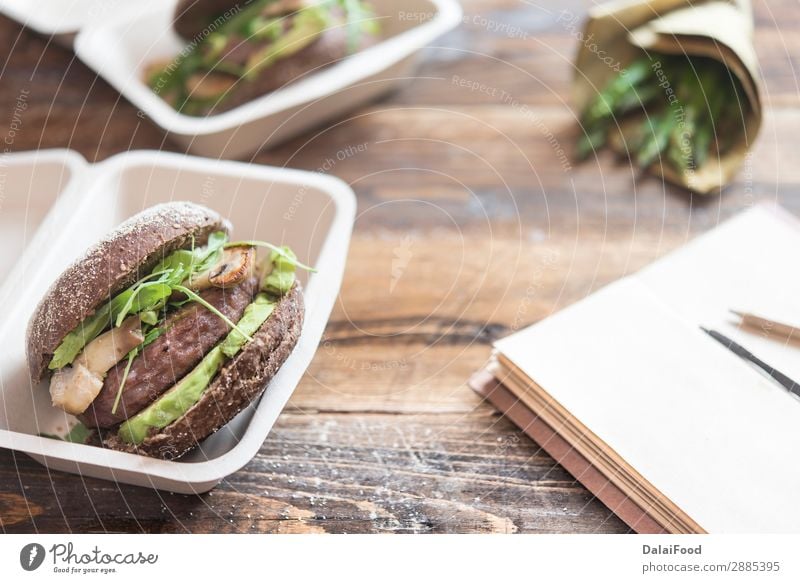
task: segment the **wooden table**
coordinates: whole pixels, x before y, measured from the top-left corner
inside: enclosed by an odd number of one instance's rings
[[[722,197],[700,199],[637,174],[609,155],[576,167],[558,150],[571,151],[576,128],[568,97],[575,40],[558,21],[561,8],[583,14],[583,2],[536,3],[513,0],[465,0],[465,24],[427,51],[418,78],[392,97],[357,111],[340,124],[308,134],[254,158],[253,162],[315,170],[332,160],[330,172],[349,182],[358,195],[358,216],[342,292],[314,362],[257,457],[207,495],[181,496],[48,471],[26,456],[0,450],[0,524],[5,532],[627,532],[627,527],[523,434],[467,388],[466,379],[488,359],[492,340],[538,320],[651,261],[755,201],[775,200],[800,213],[800,151],[795,145],[800,126],[800,100],[795,69],[800,63],[800,15],[793,0],[756,1],[756,41],[765,80],[766,125],[743,171]],[[4,132],[19,92],[29,91],[29,104],[12,150],[69,147],[96,161],[131,148],[175,149],[156,128],[65,50],[5,19],[0,20],[0,40],[4,56],[0,94],[0,129]],[[459,78],[484,84],[473,91],[460,86]]]

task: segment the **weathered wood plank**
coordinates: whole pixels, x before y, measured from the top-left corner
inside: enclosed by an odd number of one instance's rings
[[[482,406],[469,412],[408,415],[377,414],[361,415],[285,412],[257,458],[209,494],[198,496],[174,495],[56,473],[49,476],[33,461],[6,451],[0,453],[0,479],[9,492],[0,501],[0,519],[6,532],[54,531],[259,532],[468,532],[624,532],[628,529],[506,420]],[[26,516],[19,501],[23,496],[32,511]],[[10,497],[10,510],[3,504]]]
[[[351,184],[358,195],[358,216],[342,292],[315,360],[258,456],[214,491],[204,496],[179,496],[48,471],[23,455],[0,450],[0,529],[4,532],[627,532],[627,528],[528,439],[465,387],[467,378],[488,359],[491,340],[540,319],[626,273],[634,271],[734,213],[761,200],[777,200],[800,215],[800,153],[794,146],[800,127],[800,92],[797,81],[800,17],[793,0],[756,1],[756,44],[764,77],[766,116],[763,131],[741,174],[722,197],[696,198],[636,174],[609,154],[576,166],[569,158],[576,130],[568,96],[576,41],[558,19],[561,9],[583,15],[587,3],[571,0],[556,6],[512,0],[466,0],[464,25],[428,50],[417,78],[392,97],[352,113],[349,118],[253,157],[254,162],[314,170],[325,167]],[[0,17],[0,45],[6,47],[0,70],[0,136],[9,137],[14,109],[21,94],[27,104],[9,147],[10,151],[69,146],[93,161],[136,147],[178,150],[162,133],[66,50]],[[459,84],[459,78],[480,83],[471,89]]]

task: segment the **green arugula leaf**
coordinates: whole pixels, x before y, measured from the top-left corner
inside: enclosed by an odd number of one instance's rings
[[[193,291],[188,288],[179,285],[174,287],[174,290],[184,294],[193,301],[200,304],[220,318],[231,328],[238,331],[249,341],[254,340],[250,336],[238,328],[239,327],[220,311],[215,307]]]
[[[145,334],[144,342],[138,347],[140,351],[166,332],[168,328],[153,328]]]
[[[194,253],[190,250],[182,249],[173,252],[161,261],[153,270],[150,275],[153,276],[159,275],[159,281],[171,281],[178,278],[188,271],[194,260]]]
[[[138,353],[139,352],[135,350],[128,353],[127,357],[127,361],[119,387],[111,411],[112,415],[115,415],[120,402],[121,398],[133,361]]]
[[[137,314],[144,311],[151,311],[158,310],[166,304],[166,301],[172,293],[172,288],[169,284],[157,282],[146,282],[135,288],[133,292],[123,308],[117,316],[115,320],[115,326],[119,327],[128,315]]]
[[[142,323],[153,326],[157,324],[159,317],[157,311],[142,311],[139,316]]]

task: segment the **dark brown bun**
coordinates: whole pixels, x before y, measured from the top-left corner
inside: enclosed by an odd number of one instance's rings
[[[103,434],[102,445],[113,449],[165,459],[176,459],[196,447],[198,443],[222,427],[262,394],[268,384],[286,360],[296,344],[302,328],[304,313],[303,297],[300,285],[296,283],[290,292],[281,298],[273,313],[238,355],[224,366],[203,394],[202,398],[179,419],[137,445],[126,444],[115,434]]]
[[[185,41],[198,41],[208,34],[208,30],[215,20],[222,17],[228,10],[244,9],[252,0],[238,2],[234,0],[180,0],[176,7],[174,14],[173,28]]]
[[[173,21],[173,28],[184,40],[198,42],[207,36],[250,5],[254,0],[180,0],[175,9]],[[313,0],[273,0],[267,7],[272,14],[277,15],[293,13],[314,3]]]
[[[129,286],[149,271],[166,255],[173,251],[190,245],[193,237],[196,245],[205,245],[210,233],[217,231],[231,232],[229,222],[210,209],[189,202],[173,202],[154,206],[132,217],[87,251],[85,255],[67,268],[44,295],[30,321],[27,333],[27,358],[30,375],[35,383],[44,377],[54,352],[64,337],[112,296]]]

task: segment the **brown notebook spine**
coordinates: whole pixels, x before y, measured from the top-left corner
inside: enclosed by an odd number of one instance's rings
[[[669,533],[620,489],[610,481],[582,455],[572,448],[569,443],[522,403],[490,373],[484,370],[473,375],[468,384],[471,388],[490,402],[542,448],[633,530],[641,534],[664,534]]]

